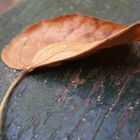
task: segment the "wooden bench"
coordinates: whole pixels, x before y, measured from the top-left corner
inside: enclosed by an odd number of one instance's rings
[[[139,44],[130,44],[100,51],[93,56],[64,64],[63,66],[51,69],[39,69],[32,73],[23,80],[14,91],[13,95],[10,99],[5,116],[4,128],[5,139],[10,140],[90,140],[140,140],[140,48]],[[43,19],[69,13],[82,13],[100,17],[128,24],[140,19],[140,1],[136,0],[111,1],[97,0],[28,0],[24,0],[6,12],[0,14],[0,52],[9,41],[17,34],[28,25],[33,23],[41,19]],[[6,90],[12,81],[19,72],[10,69],[0,61],[0,100],[3,97]]]

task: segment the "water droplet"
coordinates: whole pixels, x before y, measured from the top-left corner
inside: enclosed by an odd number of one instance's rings
[[[81,140],[80,136],[79,138],[78,136],[78,140]]]
[[[21,94],[19,92],[18,96],[21,97]]]
[[[65,138],[61,139],[63,140],[67,140],[66,136]]]
[[[85,122],[87,120],[84,118],[81,120]]]
[[[98,103],[99,102],[101,101],[101,97],[99,95],[97,98]]]
[[[136,105],[139,105],[139,100],[137,100],[136,103]]]
[[[109,110],[112,111],[112,108],[110,106]]]
[[[59,102],[61,101],[61,98],[60,98],[56,101]]]
[[[133,107],[131,106],[130,105],[129,110],[133,110]]]
[[[70,9],[73,10],[75,8],[72,6],[70,6]]]
[[[105,85],[101,84],[101,88],[105,87],[103,86]]]
[[[94,100],[91,100],[92,103],[94,103]]]
[[[14,136],[13,135],[12,140],[16,140],[16,137]]]

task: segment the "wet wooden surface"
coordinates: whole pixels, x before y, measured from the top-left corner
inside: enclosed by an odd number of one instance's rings
[[[39,69],[27,76],[18,86],[10,99],[5,116],[4,129],[5,139],[10,140],[140,140],[140,44],[129,44],[100,51],[93,56],[64,64],[63,66],[51,69]],[[17,34],[25,27],[30,24],[42,19],[64,14],[77,12],[100,17],[128,24],[136,21],[140,19],[140,0],[116,0],[112,1],[108,0],[59,0],[23,0],[21,3],[7,12],[0,14],[0,50]],[[10,69],[0,61],[0,98],[2,99],[6,90],[12,81],[19,72]]]

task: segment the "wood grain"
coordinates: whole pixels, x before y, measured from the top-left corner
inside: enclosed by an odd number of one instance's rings
[[[62,67],[46,69],[39,69],[34,72],[23,80],[14,91],[14,93],[9,103],[5,117],[4,127],[5,139],[9,140],[14,139],[23,140],[27,139],[48,140],[59,140],[71,138],[73,140],[81,139],[82,140],[92,140],[94,137],[104,117],[104,115],[109,109],[114,101],[116,100],[117,102],[103,123],[96,137],[97,140],[116,140],[138,140],[139,138],[140,118],[139,120],[140,112],[140,70],[140,48],[139,44],[131,44],[100,51],[93,56],[64,64]],[[139,7],[140,3],[138,0],[122,0],[114,1],[94,0],[96,1],[88,0],[85,1],[81,0],[76,1],[74,0],[69,1],[63,0],[40,0],[25,0],[10,10],[0,15],[0,50],[16,35],[24,28],[28,25],[33,23],[39,20],[64,14],[79,12],[121,22],[127,24],[129,24],[138,20],[140,11]],[[6,90],[18,72],[10,69],[7,67],[0,61],[0,97],[3,97]],[[117,98],[119,93],[122,93],[118,101]]]

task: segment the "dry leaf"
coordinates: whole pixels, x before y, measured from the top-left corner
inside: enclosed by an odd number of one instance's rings
[[[35,67],[46,65],[58,62],[58,61],[62,61],[74,58],[92,53],[100,49],[117,45],[124,43],[126,43],[132,39],[135,35],[135,31],[127,31],[129,34],[124,32],[132,26],[127,26],[109,21],[100,19],[95,17],[88,16],[76,14],[61,16],[47,20],[43,20],[26,28],[22,33],[17,36],[3,49],[2,54],[2,59],[9,67],[17,69],[25,69],[32,66]],[[119,41],[115,41],[117,37]],[[125,34],[122,39],[122,34]],[[126,37],[131,36],[128,38]],[[137,25],[132,25],[135,26]]]
[[[91,54],[92,54],[101,49],[106,48],[130,42],[131,41],[139,41],[140,39],[139,32],[140,34],[140,23],[135,23],[131,25],[127,26],[122,24],[101,19],[95,17],[87,16],[79,14],[73,14],[71,15],[67,15],[61,16],[46,20],[43,20],[26,28],[23,32],[18,35],[3,49],[2,54],[2,59],[6,65],[10,66],[9,67],[21,70],[23,69],[22,73],[17,78],[12,84],[9,88],[1,104],[0,109],[0,128],[2,124],[3,111],[6,104],[9,96],[16,85],[22,79],[25,74],[38,67],[45,66],[52,66],[57,65],[67,60],[74,59]]]

